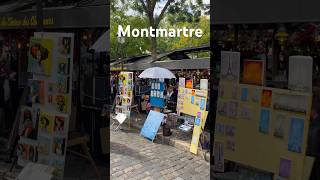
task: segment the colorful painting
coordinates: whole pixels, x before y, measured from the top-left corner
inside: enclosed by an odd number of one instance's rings
[[[56,109],[60,112],[67,113],[68,111],[68,95],[63,94],[60,94],[56,95],[55,104],[56,102]]]
[[[21,108],[20,122],[19,129],[19,135],[22,137],[30,138],[32,139],[36,139],[37,135],[36,126],[36,118],[33,112],[33,109],[25,106]]]
[[[258,103],[260,100],[260,93],[259,89],[256,89],[256,88],[252,90],[252,102],[254,102]]]
[[[56,137],[53,139],[52,152],[57,155],[64,156],[65,152],[65,144],[66,146],[65,138],[61,137]]]
[[[55,116],[54,125],[54,133],[62,135],[66,134],[65,133],[67,123],[66,121],[66,117],[60,116]]]
[[[245,60],[244,62],[242,83],[249,84],[259,85],[263,85],[264,77],[264,61],[262,60]]]
[[[53,130],[54,123],[53,118],[53,116],[45,112],[40,112],[39,127],[39,131],[42,132],[43,132],[51,134]]]
[[[268,134],[269,130],[270,113],[271,112],[267,109],[261,109],[260,116],[259,128],[259,132],[266,134]]]
[[[71,37],[61,37],[60,39],[59,37],[58,43],[59,53],[63,55],[70,55],[71,51]]]
[[[303,136],[304,130],[304,119],[293,117],[292,116],[291,121],[289,135],[288,150],[293,152],[302,153]]]
[[[248,88],[242,88],[241,91],[241,101],[247,101],[248,97]]]
[[[41,136],[39,136],[38,138],[39,146],[38,144],[38,149],[39,155],[49,156],[49,155],[51,151],[50,144],[51,146],[51,141],[49,137]]]
[[[185,88],[185,78],[181,78],[180,76],[179,81],[179,87]]]
[[[187,80],[186,81],[186,88],[192,89],[193,87],[193,80],[191,79]]]
[[[44,102],[44,81],[40,80],[31,80],[29,81],[30,87],[29,99],[28,101],[32,103],[39,104],[43,104]]]
[[[52,55],[53,41],[50,39],[45,39],[31,38],[30,41],[30,48],[28,58],[28,72],[34,73],[37,74],[49,76],[51,75],[52,65]]]
[[[70,68],[69,66],[70,58],[64,58],[60,57],[58,60],[58,70],[57,74],[62,75],[69,75],[69,68]]]
[[[271,106],[272,96],[272,90],[268,90],[264,89],[262,92],[261,106],[264,107],[269,107]]]
[[[67,94],[69,89],[68,90],[69,84],[69,78],[66,76],[58,76],[57,79],[57,85],[56,83],[57,88],[57,92],[59,93],[63,93]]]
[[[286,159],[282,158],[280,158],[280,162],[279,175],[280,177],[289,178],[291,173],[291,160]]]
[[[286,116],[283,114],[277,114],[276,117],[276,127],[274,131],[274,135],[275,137],[283,139],[284,137],[284,131],[286,119]]]

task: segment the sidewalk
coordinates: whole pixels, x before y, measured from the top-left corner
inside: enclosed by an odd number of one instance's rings
[[[169,136],[163,136],[163,131],[161,126],[158,131],[155,141],[156,141],[160,143],[172,146],[178,149],[186,152],[190,152],[190,145],[192,137],[192,130],[188,133],[183,132],[177,129],[171,129],[172,134]],[[134,129],[138,131],[137,133],[139,133],[144,124],[145,121],[147,117],[147,115],[142,113],[139,115],[137,113],[133,112],[131,114],[130,128]],[[210,154],[209,150],[203,150],[203,152],[202,153],[200,146],[198,149],[198,154],[194,156],[198,156],[200,157],[208,162],[210,162]],[[122,126],[122,128],[128,128],[129,126],[129,122],[127,119]]]

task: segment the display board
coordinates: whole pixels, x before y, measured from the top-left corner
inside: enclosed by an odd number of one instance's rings
[[[151,84],[150,101],[151,106],[156,107],[163,108],[165,106],[164,99],[164,93],[165,87],[164,82],[163,82],[159,80],[154,80]]]
[[[233,82],[221,80],[220,82],[215,130],[215,144],[219,144],[219,147],[215,147],[217,152],[223,155],[226,160],[233,161],[243,165],[274,173],[275,177],[279,177],[292,180],[302,180],[305,168],[304,166],[307,141],[312,94],[288,90],[264,87],[255,85],[239,84]],[[223,166],[220,161],[216,170]],[[219,152],[223,146],[223,152]]]
[[[126,114],[127,118],[130,118],[131,110],[131,106],[133,98],[133,90],[134,86],[133,81],[133,72],[121,72],[119,76],[118,92],[116,98],[116,105],[115,110],[116,114],[121,113]]]
[[[21,108],[19,131],[20,138],[17,152],[18,154],[18,164],[23,166],[30,162],[34,162],[49,165],[55,167],[54,175],[59,179],[63,178],[68,133],[69,123],[71,112],[72,81],[74,35],[70,33],[45,33],[36,33],[30,40],[30,46],[28,54],[28,72],[33,73],[33,78],[29,80],[28,85],[30,89],[26,104],[28,105]]]
[[[190,152],[197,154],[198,145],[199,141],[199,138],[206,121],[207,117],[206,105],[207,101],[208,92],[205,90],[190,89],[188,88],[179,87],[178,95],[177,110],[178,114],[182,113],[193,116],[195,117],[193,134],[190,148]]]

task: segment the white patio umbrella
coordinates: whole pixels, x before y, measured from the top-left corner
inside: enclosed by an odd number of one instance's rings
[[[143,71],[138,77],[141,78],[160,79],[171,79],[176,78],[174,74],[169,70],[164,68],[156,67],[151,67],[153,68],[149,68]]]

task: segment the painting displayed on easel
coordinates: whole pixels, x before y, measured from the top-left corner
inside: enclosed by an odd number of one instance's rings
[[[116,98],[116,105],[115,110],[116,114],[121,113],[122,113],[126,114],[127,118],[130,118],[131,110],[131,106],[133,98],[133,90],[134,86],[133,79],[133,72],[121,72],[119,76],[118,92]]]
[[[33,73],[33,78],[29,80],[29,93],[26,104],[30,105],[21,107],[19,132],[20,138],[18,149],[18,164],[24,166],[28,162],[32,162],[44,164],[54,167],[55,171],[54,175],[56,179],[63,179],[64,171],[64,165],[66,153],[69,121],[71,109],[72,85],[73,51],[74,39],[74,35],[70,33],[54,33],[35,33],[33,38],[30,39],[30,46],[28,71]]]

